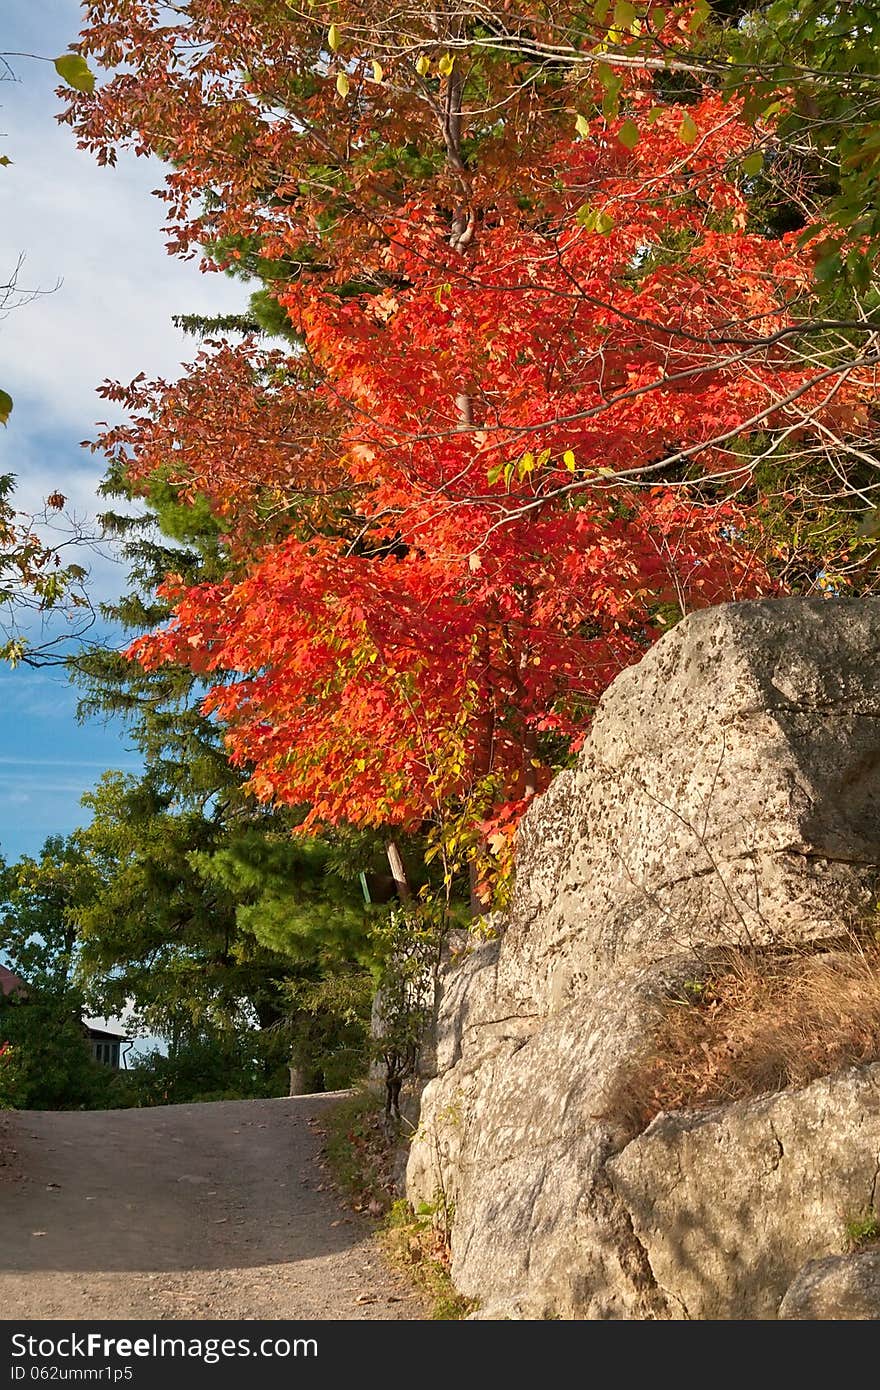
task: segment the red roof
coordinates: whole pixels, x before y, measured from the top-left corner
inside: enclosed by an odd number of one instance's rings
[[[0,965],[0,992],[5,997],[17,992],[26,995],[27,991],[24,981],[5,966]]]

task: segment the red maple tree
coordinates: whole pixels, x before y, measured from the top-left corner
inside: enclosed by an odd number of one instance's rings
[[[121,139],[175,159],[166,187],[175,250],[211,240],[217,264],[261,262],[296,342],[270,351],[253,341],[209,347],[181,381],[106,389],[129,405],[134,421],[101,441],[144,491],[160,476],[186,499],[206,498],[224,526],[225,580],[189,588],[169,577],[173,622],[130,648],[145,666],[175,660],[216,681],[207,698],[257,795],[309,806],[307,824],[440,825],[446,850],[472,856],[496,826],[506,830],[582,736],[601,691],[661,633],[672,612],[768,590],[769,579],[748,538],[750,520],[735,499],[750,470],[738,443],[760,432],[804,432],[815,419],[841,422],[860,409],[858,392],[790,351],[790,336],[809,293],[811,269],[793,242],[751,231],[741,172],[754,134],[712,91],[664,101],[638,61],[610,81],[600,62],[572,89],[528,54],[475,57],[466,17],[453,15],[442,35],[413,10],[408,34],[394,37],[370,5],[349,6],[332,21],[273,3],[234,5],[198,0],[174,9],[127,0],[93,0],[83,51],[106,65],[131,65],[96,93],[70,101],[80,138],[107,159]],[[658,33],[686,22],[687,6],[652,6]],[[520,28],[538,43],[550,19],[524,15]]]

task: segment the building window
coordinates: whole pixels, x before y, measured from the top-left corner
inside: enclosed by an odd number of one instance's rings
[[[116,1043],[95,1040],[92,1045],[94,1058],[101,1064],[118,1067],[119,1065],[119,1051],[120,1045]]]

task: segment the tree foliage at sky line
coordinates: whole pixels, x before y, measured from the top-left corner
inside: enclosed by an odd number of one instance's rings
[[[95,794],[96,822],[122,864],[131,832],[141,873],[153,846],[172,845],[188,929],[159,914],[149,941],[84,913],[81,950],[94,975],[150,999],[148,978],[171,940],[232,972],[206,987],[207,1012],[243,996],[251,949],[295,961],[303,939],[312,984],[363,967],[363,916],[352,884],[387,846],[401,896],[503,903],[516,825],[529,801],[577,751],[601,691],[684,611],[728,599],[783,592],[870,592],[875,586],[877,294],[880,18],[874,6],[830,3],[527,4],[387,7],[369,3],[90,0],[78,51],[98,81],[67,92],[64,120],[103,163],[124,146],[162,158],[169,249],[260,284],[246,317],[181,325],[203,333],[198,356],[179,381],[104,385],[130,418],[94,443],[109,458],[108,493],[141,498],[159,529],[126,535],[136,588],[112,613],[137,635],[125,655],[97,651],[77,659],[86,710],[121,710],[134,720],[148,768],[140,785],[104,784]],[[346,941],[325,941],[319,904],[345,856],[331,917]],[[298,937],[284,893],[320,881]],[[179,960],[166,999],[190,1001]]]

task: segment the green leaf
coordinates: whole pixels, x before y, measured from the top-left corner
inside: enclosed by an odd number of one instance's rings
[[[67,53],[54,60],[54,66],[58,74],[69,86],[78,91],[88,93],[93,92],[95,85],[95,77],[82,56],[74,53]]]
[[[685,113],[678,131],[678,137],[685,145],[692,145],[698,138],[698,129],[692,117],[687,113]]]
[[[634,149],[639,140],[640,136],[638,127],[634,121],[627,119],[620,128],[617,133],[618,140],[629,150]]]
[[[0,390],[0,424],[5,426],[13,409],[13,401],[10,395],[4,390]]]
[[[587,231],[605,235],[613,229],[614,223],[613,219],[608,213],[590,206],[589,204],[583,204],[577,211],[575,215],[576,221]]]
[[[328,33],[328,47],[334,52],[338,51],[341,35],[338,27],[335,23],[331,23]]]
[[[636,19],[637,15],[636,7],[628,0],[618,0],[614,7],[613,18],[613,23],[615,28],[624,29],[629,29]]]
[[[487,473],[487,481],[490,486],[494,486],[500,479],[504,470],[505,464],[499,463],[490,468]]]
[[[607,89],[612,89],[616,92],[619,91],[622,84],[622,80],[608,63],[603,62],[599,62],[594,65],[593,71],[600,84]]]
[[[820,283],[828,283],[839,276],[842,270],[842,264],[840,255],[836,247],[829,250],[822,252],[816,262],[814,273],[815,279]]]
[[[575,124],[577,134],[583,138],[588,138],[590,131],[589,122],[583,114],[579,113],[576,117]]]
[[[742,165],[743,172],[747,175],[754,176],[761,172],[764,164],[764,154],[760,151],[754,151],[744,158]]]
[[[711,6],[707,0],[697,0],[691,13],[691,32],[695,32],[704,24],[711,14]]]
[[[6,643],[4,647],[0,648],[0,660],[6,660],[13,670],[18,666],[25,652],[25,646],[24,641],[13,639]]]

